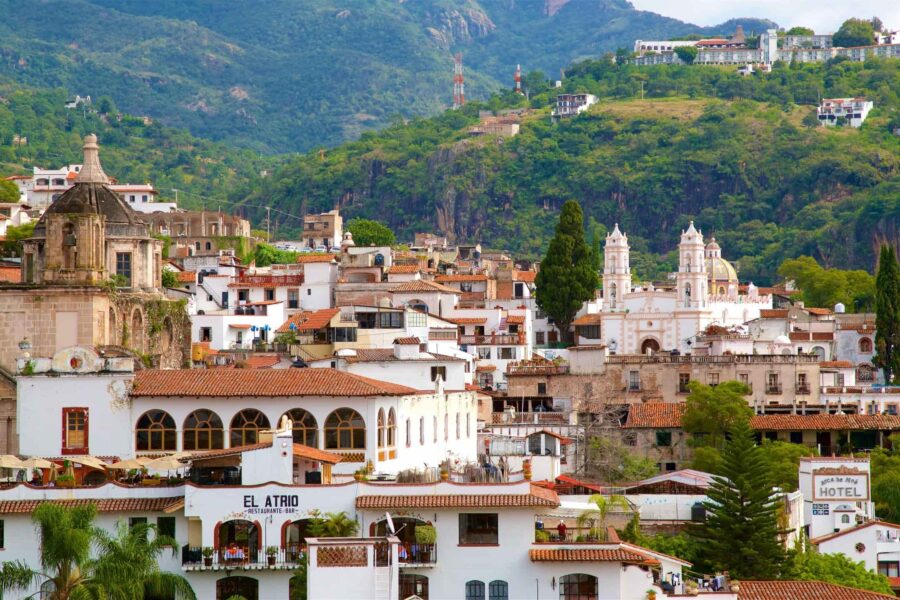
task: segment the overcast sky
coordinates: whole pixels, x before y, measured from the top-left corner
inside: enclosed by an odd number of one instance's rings
[[[864,17],[879,16],[888,28],[900,30],[900,0],[858,0],[851,2],[830,2],[819,0],[683,0],[677,3],[670,0],[631,0],[634,7],[701,25],[714,25],[735,17],[749,17],[768,18],[787,28],[796,25],[809,26],[818,32],[833,33],[845,19],[852,17]]]

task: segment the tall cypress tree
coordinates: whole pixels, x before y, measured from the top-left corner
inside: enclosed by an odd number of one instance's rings
[[[536,280],[536,298],[539,307],[553,319],[564,340],[571,342],[569,328],[576,314],[586,300],[593,299],[599,283],[598,273],[592,266],[592,252],[585,240],[583,214],[580,205],[575,201],[567,201],[562,208],[555,235],[550,242],[547,253],[541,264]]]
[[[738,579],[772,579],[777,577],[786,554],[779,540],[779,529],[777,517],[779,502],[773,495],[766,461],[754,438],[753,432],[746,419],[735,423],[730,432],[731,438],[722,452],[722,472],[714,478],[708,493],[708,501],[704,503],[707,510],[707,522],[692,533],[705,543],[704,553],[708,563],[716,569],[727,570],[732,577]]]
[[[875,338],[876,354],[873,361],[883,371],[885,383],[891,383],[900,373],[900,268],[894,247],[886,243],[881,246],[875,289],[876,333]]]

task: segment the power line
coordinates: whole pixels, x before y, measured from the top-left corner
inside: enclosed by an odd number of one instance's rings
[[[223,200],[218,198],[213,198],[192,192],[181,190],[177,191],[183,195],[189,195],[204,201],[208,201],[211,203],[217,203],[230,205],[240,207],[257,208],[255,209],[270,211],[289,217],[302,220],[303,216],[290,213],[274,208],[267,206],[244,203],[236,201]]]

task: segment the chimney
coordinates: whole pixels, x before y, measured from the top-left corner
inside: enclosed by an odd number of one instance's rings
[[[404,337],[400,338],[396,338],[393,343],[393,353],[395,357],[400,360],[410,360],[418,358],[420,341],[417,337]]]
[[[109,185],[109,179],[103,170],[99,158],[99,148],[96,134],[90,134],[84,137],[83,154],[83,164],[81,170],[75,179],[76,183],[95,183]]]

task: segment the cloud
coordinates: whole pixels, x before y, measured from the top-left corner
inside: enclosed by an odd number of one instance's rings
[[[673,2],[669,0],[631,0],[634,7],[700,25],[714,25],[736,17],[769,18],[785,28],[797,25],[809,26],[818,32],[827,33],[835,31],[844,20],[853,17],[868,18],[872,16],[879,16],[888,28],[900,29],[900,0],[867,0],[851,3],[828,3],[811,0],[688,0],[684,2]]]

